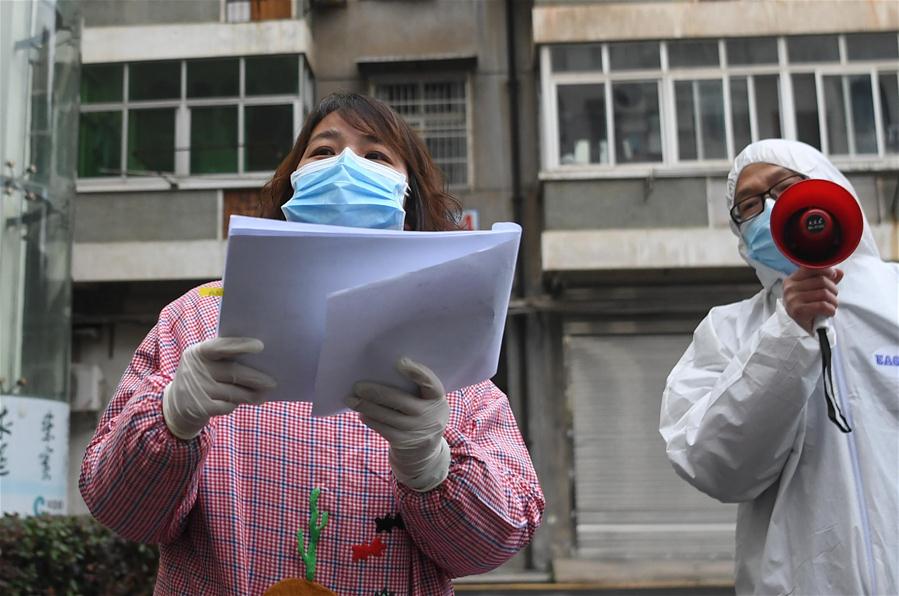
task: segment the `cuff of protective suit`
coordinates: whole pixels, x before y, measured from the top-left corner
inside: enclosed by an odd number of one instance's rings
[[[198,428],[194,425],[186,424],[180,420],[172,401],[172,396],[170,392],[172,385],[168,384],[163,391],[162,406],[163,417],[167,427],[172,435],[184,441],[190,441],[197,437],[206,425],[201,426]]]
[[[417,492],[428,492],[438,486],[447,478],[451,457],[450,449],[445,439],[441,437],[436,449],[423,461],[415,463],[415,469],[407,470],[405,466],[391,454],[390,462],[393,473],[399,483]]]
[[[763,352],[776,361],[780,361],[783,370],[791,370],[798,367],[803,368],[813,364],[820,351],[818,340],[798,324],[786,311],[781,300],[777,300],[775,312],[760,329],[759,348],[763,348]],[[833,346],[833,333],[830,329],[829,336]]]

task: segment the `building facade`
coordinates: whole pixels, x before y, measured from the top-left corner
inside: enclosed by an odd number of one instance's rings
[[[75,168],[74,151],[77,129],[77,96],[79,80],[80,23],[78,2],[68,1],[0,2],[0,148],[2,191],[0,195],[0,373],[0,510],[8,514],[64,513],[67,507],[69,416],[69,375],[71,312],[70,276],[72,209],[75,193]]]
[[[675,476],[656,430],[664,378],[689,343],[692,330],[710,307],[750,296],[760,286],[737,252],[724,205],[724,180],[734,155],[750,141],[777,135],[816,144],[845,170],[860,194],[885,258],[899,259],[896,192],[899,167],[899,8],[882,2],[628,2],[525,0],[261,0],[127,1],[85,0],[77,208],[74,230],[73,359],[77,390],[73,392],[72,457],[77,460],[127,362],[164,305],[194,285],[221,276],[230,213],[252,213],[257,192],[291,144],[311,106],[333,90],[365,92],[387,101],[421,133],[475,228],[489,228],[495,221],[516,220],[525,228],[498,383],[508,394],[547,494],[546,518],[531,547],[502,570],[502,574],[624,585],[728,584],[732,576],[734,508],[709,500]],[[84,513],[72,472],[70,511]]]
[[[699,493],[672,473],[657,428],[665,378],[691,340],[691,332],[711,307],[749,297],[761,287],[739,255],[725,206],[724,185],[732,159],[748,142],[773,137],[796,139],[818,147],[851,178],[885,259],[897,260],[897,174],[899,170],[899,8],[894,3],[741,1],[703,2],[606,2],[537,0],[533,9],[534,54],[539,81],[542,294],[530,299],[545,350],[530,403],[555,403],[540,420],[550,428],[566,428],[569,440],[553,454],[555,467],[571,471],[571,479],[553,485],[561,493],[548,497],[552,540],[537,558],[552,561],[556,579],[644,582],[649,578],[673,583],[726,582],[732,577],[734,506],[721,504]]]

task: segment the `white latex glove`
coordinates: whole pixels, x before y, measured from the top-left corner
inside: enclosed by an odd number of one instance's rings
[[[228,414],[241,404],[261,403],[261,391],[274,388],[277,384],[271,377],[255,369],[236,363],[231,359],[241,354],[262,352],[263,342],[252,338],[214,338],[191,346],[184,351],[172,382],[165,388],[163,396],[163,413],[165,421],[172,434],[186,441],[196,437],[211,417]]]
[[[390,444],[389,461],[394,474],[399,482],[416,491],[423,492],[436,488],[447,477],[450,461],[450,450],[442,434],[449,420],[449,408],[442,383],[430,369],[407,358],[401,358],[397,364],[398,371],[420,387],[420,395],[414,395],[393,387],[369,382],[359,382],[354,385],[353,395],[346,399],[347,405],[358,413],[365,424],[378,433]]]

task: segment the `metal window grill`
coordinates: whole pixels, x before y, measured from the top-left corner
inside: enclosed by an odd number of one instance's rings
[[[419,81],[415,82],[380,84],[375,85],[375,96],[389,105],[406,120],[425,142],[435,162],[443,172],[448,186],[457,188],[468,186],[468,138],[466,85],[464,81]]]

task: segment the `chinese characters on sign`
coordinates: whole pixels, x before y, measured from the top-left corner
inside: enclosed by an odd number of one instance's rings
[[[0,514],[15,513],[20,515],[65,514],[67,509],[67,473],[70,406],[67,402],[36,397],[0,393]]]
[[[53,428],[53,413],[49,410],[44,416],[41,424],[42,436],[41,440],[44,446],[42,451],[39,456],[41,467],[41,480],[53,480],[50,471],[51,469],[50,458],[54,450],[51,444],[55,437],[51,432]]]
[[[7,476],[9,472],[7,453],[9,435],[11,435],[11,421],[8,417],[9,411],[4,405],[0,409],[0,476]]]

